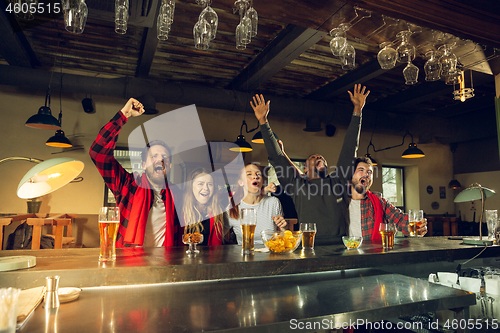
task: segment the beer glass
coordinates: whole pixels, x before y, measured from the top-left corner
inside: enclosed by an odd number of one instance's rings
[[[100,210],[98,219],[99,223],[100,241],[100,250],[99,261],[116,261],[116,248],[115,244],[118,230],[120,222],[120,213],[118,207],[102,207]]]
[[[19,295],[21,290],[14,288],[1,288],[0,291],[0,332],[11,333],[15,333],[16,331],[17,318],[18,306],[18,301]]]
[[[488,238],[491,239],[495,239],[495,231],[498,225],[498,219],[497,210],[485,210],[486,221],[488,230]]]
[[[394,245],[394,240],[396,232],[396,226],[392,223],[381,223],[379,229],[379,231],[381,235],[383,248],[386,249],[393,249]]]
[[[423,210],[409,210],[408,216],[409,222],[409,228],[410,236],[413,237],[419,236],[422,237],[418,232],[419,227],[421,226],[424,215]]]
[[[129,1],[127,0],[115,0],[115,32],[119,34],[125,34],[127,30],[127,26],[129,17]]]
[[[313,249],[314,247],[315,236],[317,231],[316,224],[317,223],[300,223],[300,229],[302,232],[302,248],[305,249]]]
[[[241,213],[240,220],[242,232],[242,254],[252,254],[254,250],[254,237],[256,225],[256,213],[255,209],[251,209],[243,208],[240,213]]]

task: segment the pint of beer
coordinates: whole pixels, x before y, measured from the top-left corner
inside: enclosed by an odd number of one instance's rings
[[[300,223],[300,229],[302,232],[302,248],[305,249],[313,249],[314,247],[315,236],[317,231],[316,227],[316,223]]]
[[[240,213],[241,213],[240,220],[242,232],[242,254],[252,254],[254,251],[254,238],[257,218],[256,217],[256,213],[255,209],[251,209],[243,208]]]
[[[102,207],[99,214],[99,221],[100,243],[100,250],[99,261],[116,261],[116,247],[115,245],[120,219],[119,207]]]
[[[411,237],[421,236],[418,233],[418,229],[422,223],[423,218],[424,220],[424,215],[423,210],[409,210],[408,216],[409,222],[409,232]]]
[[[382,240],[382,245],[384,249],[393,249],[394,245],[394,241],[395,235],[397,230],[395,225],[391,223],[381,223],[380,226],[379,230]]]

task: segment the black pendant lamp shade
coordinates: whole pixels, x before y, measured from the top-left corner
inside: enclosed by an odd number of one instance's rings
[[[251,141],[253,143],[259,143],[263,144],[264,142],[262,134],[259,130],[253,137]],[[273,134],[276,140],[279,140],[278,136],[274,133]]]
[[[46,144],[47,146],[56,147],[60,147],[65,148],[72,147],[72,145],[70,141],[66,137],[64,131],[60,130],[57,130],[54,136],[50,137],[47,141]]]
[[[418,148],[416,143],[411,142],[409,145],[408,149],[405,150],[402,155],[403,158],[418,158],[425,157],[425,155],[422,150],[421,150]]]
[[[46,95],[45,102],[45,106],[40,107],[38,113],[30,117],[25,124],[26,126],[34,128],[43,129],[56,130],[60,130],[61,126],[58,120],[52,115],[50,107],[50,91],[48,90]]]

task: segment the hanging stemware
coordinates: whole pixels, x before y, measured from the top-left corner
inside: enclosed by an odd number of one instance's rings
[[[207,21],[211,28],[211,34],[210,39],[215,39],[218,26],[218,16],[216,12],[211,8],[209,4],[208,4],[200,14],[199,19],[204,19]]]
[[[349,28],[347,24],[340,24],[337,28],[333,29],[330,31],[330,35],[333,37],[330,42],[330,47],[331,51],[334,56],[339,56],[342,49],[345,46],[346,42],[346,32]]]
[[[355,66],[355,48],[350,44],[346,42],[344,46],[340,52],[340,56],[343,70],[350,70],[354,68]]]
[[[162,2],[159,13],[157,19],[157,38],[160,40],[168,40],[168,33],[170,32],[173,21],[175,8],[175,0],[162,0]]]
[[[377,55],[377,59],[382,69],[390,69],[394,68],[397,60],[397,51],[392,47],[392,43],[390,42],[385,42],[379,45],[381,49]]]
[[[251,21],[252,25],[251,37],[255,37],[257,35],[258,23],[258,15],[257,11],[253,8],[253,1],[251,1],[250,4],[250,8],[248,8],[247,13],[247,14]]]
[[[246,49],[246,43],[243,42],[246,32],[245,33],[245,28],[244,24],[240,22],[236,28],[235,34],[236,40],[236,49],[238,50],[242,50]]]
[[[448,44],[444,44],[437,49],[443,54],[439,59],[441,66],[441,72],[440,74],[442,78],[446,78],[451,75],[452,77],[456,76],[457,58],[455,54],[451,52],[452,46],[454,45]],[[452,84],[454,83],[449,83]]]
[[[436,52],[431,50],[432,51],[428,51],[425,55],[428,59],[424,65],[424,71],[426,75],[425,80],[428,81],[436,81],[440,79],[441,66],[439,60],[435,55]]]
[[[413,65],[411,61],[408,61],[408,65],[404,68],[403,73],[405,80],[405,84],[408,85],[413,85],[417,83],[418,81],[418,76],[419,70],[417,66]]]
[[[398,32],[397,37],[402,39],[401,44],[397,47],[396,52],[397,50],[397,61],[400,62],[405,62],[412,61],[415,57],[415,47],[411,44],[410,44],[408,40],[410,35],[412,34],[412,32],[408,30]]]
[[[209,48],[209,44],[211,39],[211,27],[209,23],[204,19],[202,17],[195,25],[193,29],[193,33],[195,44],[195,48],[201,50],[205,50]]]

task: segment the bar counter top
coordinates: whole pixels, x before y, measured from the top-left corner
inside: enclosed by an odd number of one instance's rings
[[[36,256],[36,266],[31,268],[0,273],[0,287],[15,287],[23,289],[45,285],[45,277],[55,275],[60,275],[60,287],[84,287],[130,285],[211,280],[220,280],[250,277],[261,277],[303,273],[321,272],[400,265],[462,260],[467,260],[479,254],[484,246],[464,245],[461,240],[451,240],[446,237],[425,237],[423,238],[396,238],[394,249],[384,250],[380,242],[364,241],[360,249],[348,250],[341,244],[316,247],[309,251],[298,248],[293,254],[276,254],[257,252],[252,255],[241,255],[241,246],[233,245],[206,247],[199,247],[200,253],[191,258],[185,253],[187,246],[164,248],[131,248],[117,249],[117,262],[103,263],[98,262],[99,248],[47,250],[26,250],[0,251],[0,257],[13,256]],[[478,258],[500,257],[500,246],[489,246]]]

